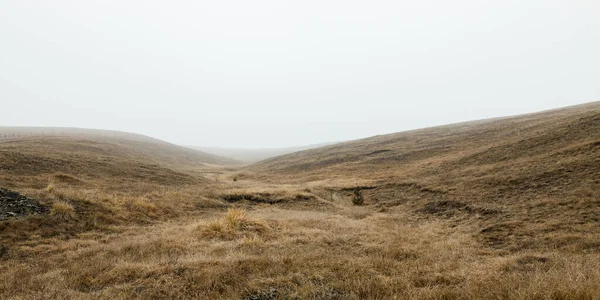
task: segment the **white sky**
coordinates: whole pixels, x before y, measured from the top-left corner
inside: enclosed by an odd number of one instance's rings
[[[181,144],[248,148],[279,147],[345,140],[454,122],[522,113],[600,100],[600,0],[420,1],[286,1],[282,0],[224,1],[50,1],[2,0],[0,8],[0,126],[62,126],[111,129],[140,133]]]

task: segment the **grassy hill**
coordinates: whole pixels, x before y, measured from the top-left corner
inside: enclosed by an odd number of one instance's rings
[[[44,193],[47,187],[52,186],[63,192],[85,199],[90,197],[89,193],[93,193],[92,199],[104,193],[106,197],[115,198],[112,194],[143,196],[152,191],[178,189],[188,186],[204,186],[210,180],[203,176],[204,172],[217,173],[238,162],[224,158],[179,146],[145,136],[127,133],[97,130],[58,128],[42,128],[0,127],[0,188],[17,189],[23,191],[29,190],[35,194]],[[123,203],[111,203],[118,206]]]
[[[0,140],[0,298],[38,299],[474,299],[600,299],[600,102],[535,114],[437,127],[369,138],[285,155],[248,166],[223,166],[212,163],[227,162],[144,137],[86,136],[9,136]]]
[[[408,175],[416,177],[456,171],[460,172],[475,166],[507,165],[522,164],[537,165],[545,159],[556,162],[555,157],[567,157],[571,160],[592,162],[598,150],[597,143],[600,139],[600,101],[588,104],[528,115],[463,123],[385,135],[303,151],[269,159],[248,167],[250,171],[286,174],[297,174],[301,176],[344,172],[349,175],[371,178],[377,178],[381,175],[399,177]],[[536,170],[524,170],[525,174]],[[542,163],[542,167],[550,167]]]
[[[154,138],[138,134],[124,132],[92,129],[49,127],[0,127],[0,142],[11,140],[31,140],[52,138],[53,141],[63,140],[63,144],[71,142],[86,141],[99,145],[104,144],[122,147],[122,151],[118,151],[112,154],[133,157],[138,157],[141,159],[150,160],[154,162],[179,166],[196,166],[209,164],[218,165],[234,165],[240,163],[235,160],[176,145]]]

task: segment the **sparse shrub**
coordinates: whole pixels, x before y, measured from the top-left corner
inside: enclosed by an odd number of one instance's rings
[[[360,189],[356,189],[355,191],[354,189],[354,195],[352,201],[353,204],[358,206],[359,205],[363,205],[364,203],[364,198]]]
[[[74,218],[76,215],[74,207],[70,204],[64,201],[57,201],[52,204],[50,211],[50,214],[58,217],[65,220],[68,219]]]

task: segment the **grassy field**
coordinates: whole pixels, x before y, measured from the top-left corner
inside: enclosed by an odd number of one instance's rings
[[[48,213],[0,220],[0,299],[473,299],[600,299],[600,102],[581,106],[524,116],[460,124],[382,136],[290,154],[245,167],[214,161],[153,142],[64,136],[29,136],[0,140],[0,187],[21,193],[48,208]]]

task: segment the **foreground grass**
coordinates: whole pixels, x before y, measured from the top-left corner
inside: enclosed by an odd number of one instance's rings
[[[20,246],[11,254],[20,258],[3,261],[0,270],[0,297],[18,299],[157,299],[245,299],[521,299],[596,299],[600,293],[600,255],[542,251],[500,255],[493,250],[483,248],[469,235],[441,221],[420,222],[400,212],[390,213],[366,212],[367,217],[355,218],[356,213],[342,211],[314,212],[287,210],[261,205],[249,211],[238,209],[215,213],[209,218],[188,217],[152,226],[131,226],[118,235],[107,235],[91,232],[66,241],[49,240],[34,246]]]
[[[530,224],[507,221],[508,214],[479,215],[486,210],[453,211],[453,217],[431,213],[445,207],[424,206],[433,210],[416,209],[421,202],[380,206],[372,200],[381,192],[377,189],[367,190],[368,201],[362,206],[352,205],[354,181],[324,184],[320,182],[295,185],[266,184],[246,178],[233,183],[227,180],[204,186],[165,186],[140,183],[120,187],[100,182],[53,182],[50,187],[20,189],[50,206],[49,215],[0,222],[0,299],[388,299],[598,299],[600,295],[600,253],[597,249],[598,234],[585,234],[563,230],[561,226],[549,227],[543,223]],[[419,192],[429,196],[430,190],[421,188]],[[539,236],[523,235],[528,232],[539,232]],[[524,247],[521,241],[529,241],[531,245]],[[489,228],[490,221],[499,224]],[[405,193],[413,193],[412,185]]]

